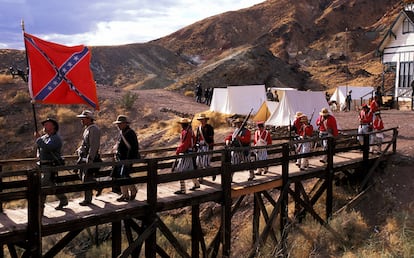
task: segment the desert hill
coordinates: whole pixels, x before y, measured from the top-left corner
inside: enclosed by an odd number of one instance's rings
[[[147,43],[102,47],[92,47],[92,67],[96,81],[101,84],[130,89],[145,89],[166,88],[183,90],[192,88],[197,82],[208,87],[218,87],[228,85],[265,84],[269,86],[287,86],[306,89],[329,89],[345,82],[356,85],[377,85],[382,83],[382,67],[379,58],[375,56],[375,50],[383,34],[401,9],[402,3],[396,0],[366,0],[362,1],[324,0],[269,0],[251,7],[214,16],[199,21],[165,37]],[[25,64],[23,51],[11,50],[0,50],[0,71],[6,71],[11,64],[24,69]]]
[[[302,0],[298,1],[272,0],[241,10],[216,15],[195,23],[165,37],[146,43],[104,47],[92,47],[92,67],[98,86],[98,93],[102,108],[101,113],[114,119],[117,113],[126,111],[120,108],[119,102],[123,94],[128,91],[136,93],[143,89],[167,89],[176,91],[181,95],[183,91],[193,89],[195,83],[202,83],[203,87],[217,87],[229,85],[264,84],[268,86],[291,87],[320,90],[329,89],[345,82],[356,85],[380,85],[382,70],[379,58],[375,56],[375,51],[382,34],[386,30],[400,10],[402,2],[394,0],[335,1],[329,0]],[[23,102],[16,103],[16,97],[21,89],[26,90],[21,80],[15,79],[19,86],[11,84],[1,85],[4,102],[1,109],[1,120],[14,122],[17,118],[10,116],[17,113],[27,114],[31,112],[29,106]],[[0,71],[6,73],[10,65],[25,69],[24,51],[12,50],[0,50]],[[159,111],[154,102],[152,108],[144,108],[140,96],[134,106],[136,113],[145,112],[145,116],[139,116],[131,111],[132,119],[143,119],[147,128],[158,119],[171,119],[175,117],[154,116],[149,113]],[[27,115],[24,122],[16,121],[23,135],[30,132],[31,116]],[[41,116],[54,115],[52,106],[40,111]],[[384,78],[386,83],[392,85],[392,75]],[[179,106],[179,112],[196,113]]]

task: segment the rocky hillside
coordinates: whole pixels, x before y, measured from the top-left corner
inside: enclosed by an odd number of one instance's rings
[[[329,89],[346,82],[356,85],[378,85],[381,81],[382,68],[379,58],[374,55],[377,46],[383,34],[402,7],[402,2],[395,0],[270,0],[249,8],[213,16],[195,23],[165,37],[147,43],[108,47],[92,47],[92,67],[97,83],[131,89],[167,88],[176,89],[189,89],[199,82],[208,87],[216,87],[228,85],[265,84],[269,86],[287,86],[300,88]],[[0,71],[6,71],[9,66],[25,67],[24,55],[23,51],[7,50],[0,50]]]

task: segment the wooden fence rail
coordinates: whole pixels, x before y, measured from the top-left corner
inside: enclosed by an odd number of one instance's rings
[[[357,164],[362,164],[367,172],[370,165],[370,134],[364,134],[364,144],[360,145],[355,139],[359,135],[347,133],[335,138],[328,138],[328,150],[317,148],[306,154],[292,154],[293,144],[305,142],[319,143],[321,139],[315,138],[298,141],[285,141],[270,146],[249,148],[250,152],[264,147],[268,150],[269,158],[264,161],[255,161],[234,165],[230,164],[230,151],[245,149],[241,148],[222,148],[204,153],[212,156],[213,163],[211,168],[175,173],[171,173],[172,164],[182,155],[159,156],[159,155],[176,149],[172,148],[142,151],[143,155],[151,158],[114,162],[111,154],[103,155],[104,162],[89,164],[75,164],[75,157],[71,156],[65,157],[68,165],[52,168],[58,171],[58,187],[40,187],[41,170],[33,165],[36,159],[0,160],[0,208],[3,213],[3,204],[18,200],[25,200],[27,204],[27,229],[10,238],[11,234],[0,235],[0,245],[27,242],[26,254],[33,257],[42,257],[42,237],[59,232],[76,232],[94,223],[101,224],[111,222],[114,236],[121,234],[120,227],[120,220],[128,221],[127,219],[133,217],[141,218],[146,230],[142,229],[140,239],[124,251],[123,255],[131,253],[145,242],[145,257],[155,257],[160,250],[156,242],[156,228],[164,225],[157,216],[157,212],[188,206],[192,206],[192,214],[198,214],[201,203],[212,201],[222,204],[222,228],[216,240],[222,243],[222,257],[229,257],[231,253],[231,225],[233,200],[248,193],[249,190],[235,191],[232,182],[232,174],[270,166],[281,166],[281,175],[255,189],[257,193],[274,188],[281,189],[280,201],[274,202],[280,212],[281,249],[284,250],[287,233],[285,229],[288,222],[288,195],[296,196],[295,201],[302,206],[309,206],[296,192],[289,192],[290,184],[294,184],[310,178],[324,178],[326,182],[326,221],[332,214],[333,205],[332,182],[335,173],[344,167],[335,167],[333,156],[355,150],[362,152],[362,160]],[[99,222],[86,221],[45,227],[42,223],[42,218],[40,201],[42,195],[53,195],[59,193],[73,193],[100,188],[109,188],[117,186],[133,184],[145,185],[146,196],[141,209],[117,213],[118,218],[111,217],[112,213],[101,217]],[[218,190],[193,197],[185,197],[167,202],[160,199],[158,195],[160,185],[179,181],[212,176],[221,176]],[[327,165],[323,168],[294,174],[289,174],[289,162],[305,157],[315,157],[327,154]],[[113,167],[122,164],[134,164],[130,179],[113,179],[109,177]],[[77,174],[72,171],[93,167],[100,167],[96,182],[81,183]],[[201,239],[197,238],[200,231],[192,232],[192,252],[188,257],[198,257],[200,242],[204,253],[218,251],[214,246],[206,247]],[[390,139],[382,143],[387,146],[382,156],[395,153],[398,133],[397,127],[382,131],[392,133]],[[253,238],[256,248],[260,245],[272,229],[266,226],[264,232],[259,236],[257,216],[253,229],[256,228]],[[121,255],[121,244],[113,239],[112,248],[112,256]],[[310,207],[303,207],[321,222],[325,221]],[[16,165],[29,164],[29,168],[17,170],[9,169]],[[308,202],[312,205],[322,193],[318,192]],[[199,218],[193,217],[193,227],[197,228]],[[265,216],[269,221],[278,214],[273,213]],[[200,153],[192,153],[185,156],[196,157]],[[177,252],[185,256],[184,251],[177,247]],[[258,211],[261,205],[260,201],[254,205]],[[49,252],[54,254],[58,248]],[[281,185],[272,182],[280,181]],[[5,172],[3,167],[9,167]],[[163,232],[169,232],[164,227]]]

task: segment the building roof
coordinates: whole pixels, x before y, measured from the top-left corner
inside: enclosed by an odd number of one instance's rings
[[[405,18],[407,18],[413,25],[414,27],[414,12],[410,10],[402,10],[391,25],[389,29],[385,35],[384,36],[377,49],[376,54],[379,56],[381,56],[384,49],[388,43],[391,37],[394,37],[395,40],[397,36],[395,32]]]

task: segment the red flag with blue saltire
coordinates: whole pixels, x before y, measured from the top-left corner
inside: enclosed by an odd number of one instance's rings
[[[91,57],[89,49],[85,46],[81,45],[70,47],[43,40],[27,33],[24,33],[24,38],[29,68],[29,89],[32,100],[38,103],[51,104],[87,104],[97,110],[99,109],[96,86],[90,66],[90,59]]]

